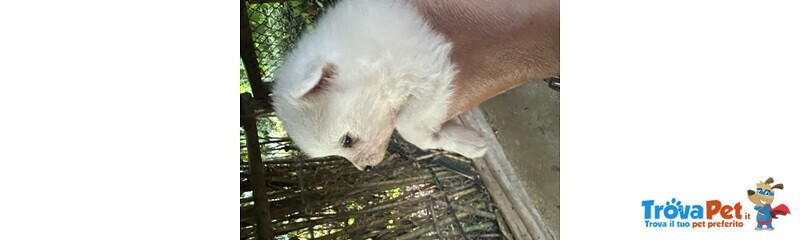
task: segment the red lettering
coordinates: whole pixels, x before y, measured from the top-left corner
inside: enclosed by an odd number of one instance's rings
[[[730,213],[733,209],[734,208],[728,205],[723,205],[721,209],[721,213],[720,216],[724,219],[730,219],[733,217]]]
[[[721,202],[717,200],[708,200],[706,206],[706,218],[708,219],[712,219],[712,216],[717,213],[721,210]]]
[[[735,217],[737,219],[742,219],[741,209],[742,207],[740,203],[736,203],[734,206],[728,205],[722,205],[719,200],[709,200],[706,204],[706,219],[713,219],[713,215],[718,214],[724,219],[731,219]]]
[[[741,207],[740,203],[737,202],[734,207],[735,211],[735,217],[738,219],[742,219],[741,211]]]

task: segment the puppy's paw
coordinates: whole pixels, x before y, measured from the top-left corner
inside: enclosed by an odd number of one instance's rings
[[[442,149],[458,153],[469,158],[475,158],[484,156],[488,149],[488,145],[485,139],[481,136],[479,132],[470,128],[456,123],[452,121],[447,121],[442,127],[438,134],[442,143]]]

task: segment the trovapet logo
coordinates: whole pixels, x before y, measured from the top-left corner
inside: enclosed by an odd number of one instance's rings
[[[644,209],[644,221],[645,227],[652,228],[699,228],[730,227],[743,227],[744,223],[740,220],[751,218],[749,213],[743,213],[741,204],[738,202],[732,205],[727,205],[718,200],[709,200],[702,204],[685,204],[673,198],[663,204],[658,204],[653,200],[646,200],[641,202]]]
[[[644,215],[644,224],[646,228],[680,228],[703,229],[718,228],[733,229],[745,227],[745,222],[754,221],[756,230],[771,230],[775,229],[772,224],[774,219],[778,219],[778,216],[790,214],[789,208],[783,204],[772,207],[775,197],[775,190],[785,188],[782,183],[771,185],[774,181],[772,177],[756,184],[756,190],[747,189],[747,197],[750,202],[755,205],[752,212],[749,207],[743,209],[742,202],[725,202],[718,200],[709,200],[699,203],[684,203],[675,198],[663,202],[652,200],[645,200],[641,202]],[[756,214],[753,218],[751,214]]]

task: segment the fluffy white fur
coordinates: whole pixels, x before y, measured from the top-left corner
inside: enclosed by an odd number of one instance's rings
[[[360,169],[378,164],[383,158],[392,132],[395,128],[404,139],[424,149],[439,148],[456,152],[469,157],[482,156],[487,148],[485,142],[474,130],[452,123],[444,124],[452,88],[451,84],[458,69],[449,58],[451,44],[442,36],[431,28],[415,9],[404,1],[390,0],[343,0],[320,18],[314,29],[304,35],[278,71],[273,91],[273,102],[277,116],[283,120],[284,128],[301,150],[311,157],[334,155],[344,156]],[[347,133],[354,141],[350,148],[343,147],[342,140]],[[333,73],[326,78],[324,72]]]

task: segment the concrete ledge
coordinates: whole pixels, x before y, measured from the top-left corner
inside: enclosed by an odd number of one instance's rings
[[[552,240],[557,239],[545,223],[519,180],[517,172],[509,162],[503,149],[482,112],[478,107],[466,112],[456,117],[460,123],[478,130],[486,139],[489,145],[489,150],[484,158],[472,159],[475,167],[502,215],[504,223],[505,222],[515,239],[531,239]]]

